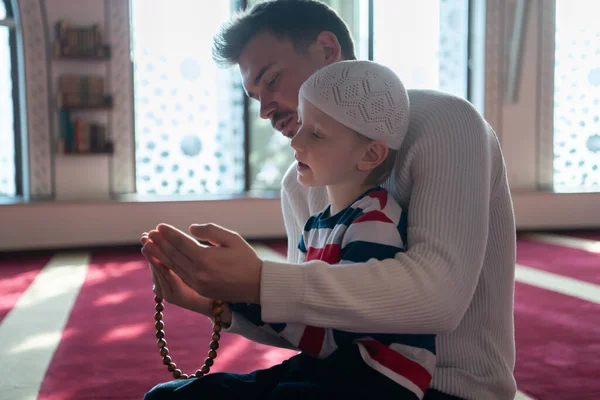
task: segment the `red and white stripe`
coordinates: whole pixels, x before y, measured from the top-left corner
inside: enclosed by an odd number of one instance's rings
[[[414,393],[420,400],[423,396],[425,391],[429,386],[435,367],[436,358],[434,354],[425,349],[412,347],[406,345],[394,344],[387,346],[373,339],[360,339],[358,343],[361,355],[366,364]]]

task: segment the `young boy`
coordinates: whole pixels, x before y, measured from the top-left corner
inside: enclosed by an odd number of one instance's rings
[[[399,204],[380,186],[390,175],[398,149],[408,129],[409,111],[408,97],[402,82],[389,68],[370,61],[342,61],[317,70],[300,88],[298,110],[300,129],[291,142],[297,162],[298,180],[304,186],[326,186],[330,204],[307,221],[299,245],[298,262],[325,261],[333,268],[344,268],[344,264],[391,258],[406,249],[406,220]],[[362,396],[401,399],[422,399],[435,367],[435,336],[422,334],[371,333],[367,325],[361,333],[295,324],[268,324],[261,321],[260,306],[251,304],[233,304],[232,310],[241,313],[250,321],[286,339],[303,353],[294,358],[297,383],[324,388],[319,393],[353,393],[358,399]],[[347,292],[361,288],[339,287],[339,296],[343,298]]]

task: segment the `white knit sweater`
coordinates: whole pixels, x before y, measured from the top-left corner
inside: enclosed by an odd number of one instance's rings
[[[410,128],[399,152],[393,176],[385,186],[404,209],[408,209],[408,251],[385,261],[372,260],[352,268],[336,268],[315,260],[303,265],[296,264],[297,247],[304,224],[309,217],[327,205],[327,194],[324,188],[303,187],[297,182],[295,165],[291,166],[283,180],[282,204],[289,244],[288,263],[265,261],[262,268],[261,299],[263,320],[270,323],[298,323],[358,332],[403,333],[438,333],[437,344],[438,356],[432,386],[445,393],[472,400],[505,400],[514,398],[516,389],[513,373],[515,358],[513,318],[513,297],[516,238],[513,208],[502,153],[495,133],[468,102],[439,92],[410,89]],[[234,313],[232,324],[228,331],[238,333],[258,342],[281,347],[290,347],[289,343],[253,325]]]

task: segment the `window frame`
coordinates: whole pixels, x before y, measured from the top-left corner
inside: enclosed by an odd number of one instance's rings
[[[540,36],[539,49],[539,72],[538,121],[538,138],[539,142],[537,150],[538,163],[536,189],[541,190],[553,190],[554,181],[554,81],[556,14],[556,1],[541,1],[537,10],[539,17],[538,31]]]
[[[13,118],[14,124],[13,133],[14,137],[15,167],[15,197],[22,197],[24,192],[23,187],[23,151],[21,129],[20,97],[19,84],[19,67],[17,47],[17,26],[14,11],[14,3],[10,0],[0,0],[4,4],[6,11],[6,17],[0,20],[0,26],[8,27],[9,31],[9,46],[11,62],[12,91],[13,107]]]
[[[506,77],[508,73],[506,66],[498,64],[501,83],[497,96],[501,102],[499,128],[511,189],[515,192],[537,192],[551,194],[564,194],[554,189],[554,73],[555,53],[556,1],[527,2],[529,6],[521,40],[522,51],[519,60],[519,73],[514,83],[515,87],[507,87],[511,84]],[[499,19],[504,28],[498,46],[499,51],[503,54],[508,53],[509,39],[512,32],[512,20],[516,1],[505,3],[500,12]],[[512,90],[515,97],[509,100],[505,95]],[[583,189],[572,193],[591,193]]]

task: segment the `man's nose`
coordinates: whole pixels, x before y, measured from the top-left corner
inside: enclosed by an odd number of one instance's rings
[[[276,104],[272,99],[272,98],[264,96],[261,96],[260,101],[260,117],[264,119],[270,119],[275,111],[276,109]]]

